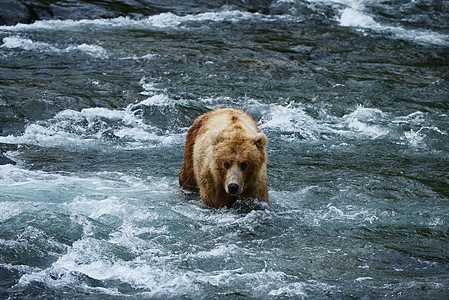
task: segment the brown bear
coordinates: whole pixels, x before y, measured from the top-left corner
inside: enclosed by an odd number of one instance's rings
[[[268,203],[267,182],[267,156],[266,151],[267,137],[261,133],[253,119],[243,111],[230,108],[218,109],[208,112],[197,118],[187,132],[183,167],[180,173],[179,182],[182,188],[189,190],[199,190],[203,203],[209,206],[217,208],[226,206],[231,207],[236,200],[242,200],[250,198]]]

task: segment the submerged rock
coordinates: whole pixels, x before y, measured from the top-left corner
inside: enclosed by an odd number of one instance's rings
[[[29,10],[24,4],[17,0],[2,0],[0,7],[0,25],[13,25],[19,23],[28,23],[32,21],[31,15]]]
[[[0,143],[0,165],[12,164],[15,165],[16,163],[16,162],[8,158],[4,155],[4,152],[17,150],[19,146],[14,144]]]
[[[12,160],[6,157],[1,153],[0,154],[0,165],[12,164],[14,165],[17,163]]]
[[[87,1],[44,1],[16,0],[2,0],[0,7],[0,25],[14,25],[18,23],[31,23],[38,20],[59,19],[69,19],[76,20],[83,19],[110,18],[125,15],[130,11],[130,7],[121,1],[100,1],[94,4]]]

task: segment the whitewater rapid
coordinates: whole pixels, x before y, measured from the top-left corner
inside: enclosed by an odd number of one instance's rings
[[[210,9],[208,3],[193,12],[175,9],[146,15],[74,20],[42,20],[0,28],[0,298],[82,298],[207,299],[211,298],[252,299],[447,298],[448,285],[448,159],[448,32],[439,4],[422,0],[395,2],[340,0],[277,0],[256,11],[232,6]],[[198,194],[185,192],[177,184],[183,157],[186,132],[198,115],[219,107],[236,107],[249,113],[267,136],[269,205],[255,201],[237,202],[232,208],[212,209],[203,205]]]

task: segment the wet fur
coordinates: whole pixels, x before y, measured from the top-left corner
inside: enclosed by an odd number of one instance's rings
[[[197,118],[187,132],[183,167],[180,173],[179,182],[182,188],[189,190],[200,190],[202,202],[213,207],[231,206],[237,200],[251,198],[257,199],[264,202],[268,202],[266,179],[266,169],[267,157],[265,148],[266,142],[266,136],[259,131],[253,119],[241,110],[230,109],[218,109],[207,113]],[[240,194],[236,196],[231,195],[226,192],[226,185],[229,179],[228,171],[240,172],[236,168],[244,161],[248,164],[247,170],[241,172],[242,184],[242,189]],[[223,167],[224,161],[228,161],[232,166],[229,171]]]

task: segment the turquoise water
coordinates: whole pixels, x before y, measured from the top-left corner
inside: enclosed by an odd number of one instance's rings
[[[139,17],[119,17],[110,19],[50,20],[0,27],[0,150],[0,298],[97,299],[164,299],[168,298],[209,299],[379,299],[443,299],[449,297],[449,141],[448,137],[449,79],[449,21],[446,1],[279,1],[268,2],[261,12],[230,6],[210,10],[206,4],[197,12],[174,11]],[[213,209],[203,206],[198,195],[180,190],[177,178],[182,165],[185,133],[198,115],[218,107],[237,107],[251,114],[268,138],[268,185],[270,205],[240,201],[231,208]]]

